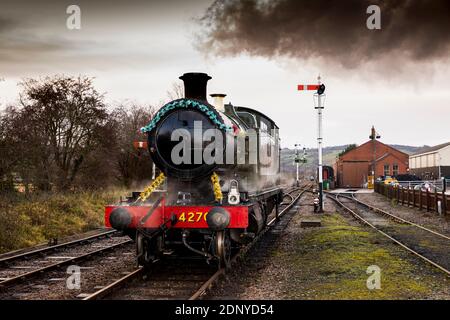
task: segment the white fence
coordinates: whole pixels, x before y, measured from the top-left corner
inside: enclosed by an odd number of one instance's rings
[[[401,181],[397,182],[404,188],[414,189],[417,186],[424,187],[427,183],[430,187],[434,187],[438,189],[438,191],[442,191],[444,188],[444,183],[447,191],[450,191],[450,179],[440,179],[436,180],[432,180],[412,181]]]

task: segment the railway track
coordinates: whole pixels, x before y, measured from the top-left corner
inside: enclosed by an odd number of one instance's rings
[[[5,257],[0,259],[0,290],[3,292],[7,290],[12,286],[23,283],[28,280],[44,276],[49,272],[67,265],[73,264],[94,257],[123,246],[131,242],[130,238],[124,237],[120,237],[118,232],[114,230],[110,230],[102,233],[56,245],[37,249]]]
[[[108,299],[185,299],[194,300],[202,298],[206,293],[227,271],[225,268],[219,268],[205,264],[204,259],[196,259],[188,258],[183,261],[183,263],[179,263],[180,257],[165,259],[158,263],[148,272],[141,267],[137,268],[133,271],[118,279],[114,279],[110,284],[86,296],[83,300]],[[307,190],[296,188],[289,191],[291,202],[282,204],[283,207],[277,216],[273,215],[269,220],[264,231],[249,244],[235,253],[232,259],[231,266],[235,265],[238,260],[243,258],[266,233],[280,225],[285,225],[289,222],[282,218],[289,214],[293,215],[293,207]]]
[[[443,272],[450,277],[450,237],[423,226],[404,219],[386,211],[363,202],[356,198],[354,193],[349,196],[338,194],[334,195],[328,192],[329,198],[333,200],[359,221],[375,230],[417,257]]]
[[[31,250],[18,253],[14,253],[10,254],[6,253],[0,256],[0,266],[22,259],[28,259],[36,255],[41,255],[61,249],[70,247],[76,245],[80,245],[94,241],[100,239],[111,236],[118,233],[116,230],[108,230],[103,232],[78,239],[53,245],[46,246]]]

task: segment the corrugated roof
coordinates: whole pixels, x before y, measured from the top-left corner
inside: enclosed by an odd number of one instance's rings
[[[450,142],[447,142],[445,143],[430,147],[426,147],[411,155],[418,155],[435,151],[439,150],[450,145]]]

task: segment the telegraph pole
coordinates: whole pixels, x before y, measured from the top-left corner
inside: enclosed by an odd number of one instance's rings
[[[318,143],[318,165],[319,199],[319,213],[323,213],[323,174],[322,143],[323,140],[322,135],[322,111],[324,108],[325,93],[324,95],[325,85],[321,83],[321,78],[319,74],[318,79],[318,85],[298,85],[298,90],[316,90],[316,93],[314,95],[315,109],[317,109],[318,115],[318,135],[317,139]]]
[[[376,171],[376,139],[380,139],[381,137],[376,131],[373,125],[371,129],[371,135],[368,137],[372,140],[373,150],[373,155],[372,168],[371,177],[369,177],[368,185],[368,189],[373,189],[374,187]]]

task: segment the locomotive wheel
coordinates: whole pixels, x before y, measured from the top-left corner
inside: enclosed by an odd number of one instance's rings
[[[148,250],[146,250],[146,243],[145,238],[141,233],[137,232],[136,237],[136,252],[138,265],[147,265],[146,261],[148,258]]]
[[[160,245],[161,237],[151,239],[147,238],[141,233],[137,231],[136,238],[136,249],[137,259],[138,265],[143,265],[141,266],[147,267],[157,260],[158,260],[160,251],[158,244]]]
[[[223,230],[225,231],[220,231],[216,232],[215,241],[215,250],[216,254],[219,259],[219,265],[220,267],[229,268],[231,265],[231,242],[230,235],[228,230]]]

